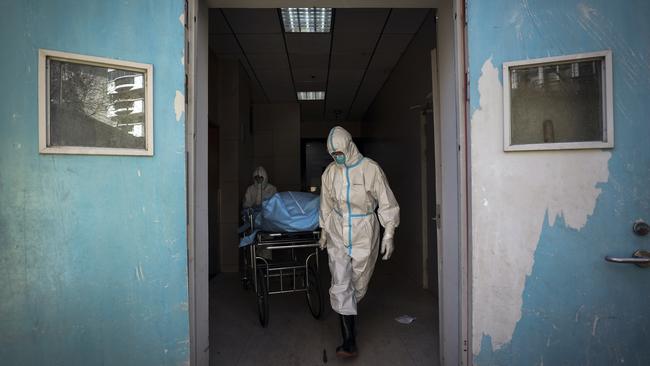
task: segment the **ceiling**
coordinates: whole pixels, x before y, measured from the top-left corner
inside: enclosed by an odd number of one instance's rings
[[[326,101],[301,101],[301,120],[306,121],[329,121],[360,120],[428,14],[429,9],[334,9],[331,33],[284,33],[279,9],[210,9],[210,47],[213,53],[220,57],[239,59],[251,78],[253,86],[253,98],[255,102],[297,102],[296,91],[326,91]]]

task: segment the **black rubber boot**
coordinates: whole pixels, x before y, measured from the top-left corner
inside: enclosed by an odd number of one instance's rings
[[[357,354],[356,340],[355,321],[356,315],[340,315],[341,331],[342,332],[343,344],[336,349],[336,357],[347,358],[356,357],[358,353]]]

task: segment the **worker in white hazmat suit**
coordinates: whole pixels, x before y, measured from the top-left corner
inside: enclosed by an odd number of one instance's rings
[[[321,236],[321,248],[327,248],[332,282],[329,292],[332,309],[340,314],[343,344],[337,348],[337,357],[353,357],[357,354],[354,323],[357,312],[357,304],[365,295],[369,281],[372,275],[377,257],[380,250],[384,260],[389,259],[393,251],[393,238],[395,230],[399,224],[399,206],[390,188],[384,173],[376,162],[361,155],[348,132],[341,127],[336,126],[330,131],[327,141],[328,151],[335,161],[328,166],[322,176],[320,216]],[[384,235],[379,246],[380,224],[384,227]]]
[[[277,191],[276,187],[269,183],[266,170],[261,165],[253,171],[253,179],[254,183],[248,187],[244,197],[243,206],[244,208],[248,208],[261,205],[263,201],[274,195]]]

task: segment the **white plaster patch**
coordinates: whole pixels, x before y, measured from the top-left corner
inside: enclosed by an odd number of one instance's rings
[[[510,341],[516,325],[521,317],[525,282],[533,267],[534,257],[545,217],[548,211],[549,223],[553,226],[558,216],[563,216],[567,226],[580,230],[586,223],[589,215],[593,213],[597,198],[602,191],[595,185],[607,181],[609,176],[608,163],[612,153],[601,150],[581,150],[514,152],[504,153],[503,148],[503,116],[502,89],[498,70],[489,58],[484,64],[478,83],[481,104],[471,117],[472,200],[473,284],[473,351],[475,355],[479,353],[483,334],[491,336],[493,349],[498,349]]]
[[[176,121],[180,121],[180,119],[185,110],[185,99],[183,94],[178,90],[177,89],[174,101],[174,105]]]
[[[185,13],[183,13],[185,12],[181,13],[179,17],[179,21],[184,28],[185,26]]]

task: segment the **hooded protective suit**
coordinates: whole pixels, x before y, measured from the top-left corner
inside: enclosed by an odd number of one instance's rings
[[[266,170],[262,166],[258,166],[253,172],[254,183],[248,187],[244,198],[243,207],[248,208],[261,205],[262,201],[267,199],[274,195],[277,191],[276,187],[268,182],[268,176]],[[255,179],[256,176],[262,176],[262,181],[258,183]]]
[[[399,206],[389,186],[384,173],[377,163],[371,159],[363,157],[359,152],[350,135],[345,129],[337,126],[330,131],[327,143],[329,153],[342,152],[345,156],[345,163],[331,163],[326,169],[322,176],[320,218],[320,225],[326,237],[330,271],[332,276],[330,291],[330,299],[333,310],[342,315],[357,315],[357,303],[365,295],[369,281],[372,275],[379,250],[380,223],[385,229],[384,241],[390,241],[390,249],[383,258],[388,259],[392,250],[392,239],[395,228],[399,225]]]

